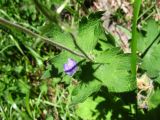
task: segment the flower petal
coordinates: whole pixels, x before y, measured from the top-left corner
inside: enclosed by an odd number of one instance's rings
[[[77,68],[78,70],[77,64],[74,60],[69,58],[66,64],[64,64],[64,69],[65,73],[71,76],[77,71]]]

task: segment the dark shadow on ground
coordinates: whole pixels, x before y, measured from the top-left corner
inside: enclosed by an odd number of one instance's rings
[[[104,119],[102,120],[106,120],[106,116],[110,111],[111,113],[111,120],[136,120],[136,115],[132,113],[131,114],[131,109],[128,109],[123,106],[129,106],[130,104],[134,104],[135,107],[136,105],[136,94],[133,92],[131,92],[120,94],[109,93],[106,87],[102,87],[100,92],[99,92],[93,97],[95,98],[99,96],[100,96],[104,98],[105,98],[105,100],[99,103],[96,108],[99,112],[99,117],[98,115],[97,120]]]

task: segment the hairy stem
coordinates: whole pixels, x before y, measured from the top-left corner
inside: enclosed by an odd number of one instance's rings
[[[83,53],[81,54],[70,49],[61,44],[58,43],[53,40],[50,39],[46,37],[41,36],[38,34],[26,28],[15,23],[13,23],[7,20],[0,17],[0,25],[3,25],[12,29],[13,28],[14,28],[27,34],[33,36],[31,37],[39,38],[44,41],[52,44],[55,46],[65,50],[71,53],[81,57],[86,58],[86,54],[85,56]],[[87,59],[92,60],[88,58],[87,58]]]
[[[81,53],[83,53],[84,56],[91,61],[93,61],[87,54],[86,52],[85,54],[85,51],[81,49],[77,43],[75,38],[73,34],[69,34],[72,36],[74,44]]]

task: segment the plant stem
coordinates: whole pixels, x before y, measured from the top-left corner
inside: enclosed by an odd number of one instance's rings
[[[65,50],[80,57],[86,58],[86,55],[82,54],[84,53],[81,54],[70,49],[61,44],[58,43],[53,40],[50,39],[46,37],[41,36],[38,34],[26,28],[15,23],[12,23],[9,21],[0,17],[0,25],[3,25],[10,28],[14,28],[27,34],[33,36],[31,37],[39,38],[44,41],[52,44],[55,46]]]
[[[138,40],[137,31],[137,22],[140,9],[141,3],[142,0],[135,0],[134,5],[133,19],[132,34],[131,49],[132,54],[131,57],[131,67],[132,77],[135,82],[136,80],[136,67],[137,59],[136,55],[137,47],[137,38]]]
[[[71,35],[73,39],[72,39],[74,44],[81,53],[83,53],[83,54],[88,60],[93,61],[87,54],[86,52],[85,54],[85,51],[81,49],[79,45],[77,43],[75,38],[73,34],[70,33],[70,35]]]
[[[134,3],[133,19],[132,28],[132,34],[131,49],[131,70],[132,76],[131,76],[133,81],[134,81],[136,87],[137,83],[136,76],[137,75],[136,70],[137,57],[136,53],[137,49],[137,38],[138,40],[137,31],[137,25],[138,17],[140,9],[141,3],[142,0],[135,0]],[[136,116],[138,119],[138,110],[136,107]]]

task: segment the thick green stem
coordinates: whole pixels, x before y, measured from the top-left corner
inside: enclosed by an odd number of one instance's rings
[[[137,59],[136,55],[137,47],[137,38],[138,40],[137,31],[137,22],[140,9],[141,3],[143,1],[139,0],[135,0],[134,5],[133,19],[132,34],[131,49],[132,54],[131,57],[131,67],[132,77],[136,82],[136,67]]]

